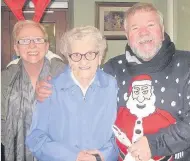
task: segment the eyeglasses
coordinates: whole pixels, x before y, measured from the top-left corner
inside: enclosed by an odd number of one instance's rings
[[[23,45],[29,45],[31,42],[32,41],[36,44],[42,44],[46,42],[47,42],[47,40],[43,38],[35,38],[31,39],[27,38],[25,39],[21,39],[17,41],[18,44]]]
[[[73,53],[68,56],[70,57],[72,61],[77,62],[78,62],[82,59],[83,55],[86,59],[86,60],[90,61],[94,60],[99,52],[88,52],[84,54],[77,53]]]

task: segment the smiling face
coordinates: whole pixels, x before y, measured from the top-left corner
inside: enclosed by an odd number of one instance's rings
[[[145,61],[148,61],[152,59],[157,53],[161,47],[162,43],[164,39],[164,29],[163,25],[160,24],[160,20],[158,15],[155,11],[151,11],[137,10],[134,15],[129,15],[129,16],[127,20],[126,35],[128,39],[129,43],[130,46],[132,50],[137,56]]]
[[[31,39],[40,38],[44,38],[45,35],[44,34],[40,28],[32,24],[25,24],[21,30],[17,33],[16,44],[15,42],[14,48],[17,54],[18,55],[20,56],[24,63],[25,64],[31,64],[42,63],[44,59],[44,57],[47,52],[49,47],[49,43],[45,42],[40,44],[37,44],[33,41],[31,41],[28,45],[18,44],[18,40],[25,39]]]
[[[100,54],[97,54],[95,59],[90,61],[88,60],[83,56],[81,60],[77,62],[74,62],[69,56],[68,58],[69,64],[74,75],[76,79],[77,79],[80,83],[82,79],[83,80],[91,81],[95,75],[96,71],[98,67],[101,63],[102,57]],[[88,52],[99,52],[97,51],[97,47],[96,43],[98,43],[90,37],[87,36],[79,40],[76,40],[72,41],[71,46],[71,54],[74,53],[79,53],[83,55],[86,54]]]
[[[149,85],[137,85],[133,87],[132,93],[132,97],[138,101],[140,105],[145,100],[147,99],[148,100],[150,100],[150,99],[152,95],[151,86]]]
[[[132,89],[131,93],[127,101],[127,107],[130,111],[132,114],[136,115],[136,116],[141,118],[146,117],[155,111],[156,108],[155,105],[156,98],[154,92],[153,86],[146,84],[142,85],[134,85]]]

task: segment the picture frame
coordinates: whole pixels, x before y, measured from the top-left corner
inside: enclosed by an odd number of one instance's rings
[[[95,25],[102,33],[106,38],[108,40],[125,40],[127,39],[125,35],[124,28],[124,24],[123,26],[124,20],[125,12],[133,5],[138,2],[95,2]]]

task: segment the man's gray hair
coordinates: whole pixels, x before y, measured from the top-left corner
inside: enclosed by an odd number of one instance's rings
[[[153,11],[157,13],[155,14],[157,14],[160,21],[160,25],[162,26],[164,25],[163,14],[157,9],[152,5],[154,4],[148,3],[137,3],[134,5],[126,11],[125,15],[124,26],[125,30],[127,30],[127,22],[128,16],[129,18],[132,14],[133,15],[138,11],[145,11],[149,12]]]
[[[72,52],[71,45],[73,41],[77,40],[81,40],[81,41],[86,37],[90,37],[91,40],[94,41],[96,48],[96,49],[103,58],[105,54],[105,52],[107,47],[106,40],[100,31],[96,28],[92,26],[85,26],[81,27],[77,27],[70,30],[64,33],[61,38],[60,50],[63,55],[67,58],[69,53],[71,53]]]

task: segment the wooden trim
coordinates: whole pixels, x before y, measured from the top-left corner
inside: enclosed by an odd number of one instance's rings
[[[1,70],[3,70],[10,61],[11,57],[11,56],[10,52],[11,54],[10,48],[11,44],[10,41],[11,43],[10,37],[7,37],[7,35],[10,35],[10,30],[9,19],[6,18],[9,17],[9,12],[7,11],[3,11],[5,12],[1,12],[1,16],[2,20],[1,23],[2,23],[1,27],[1,31],[4,31],[0,33],[2,34],[1,37],[1,43],[3,43],[1,50]]]

